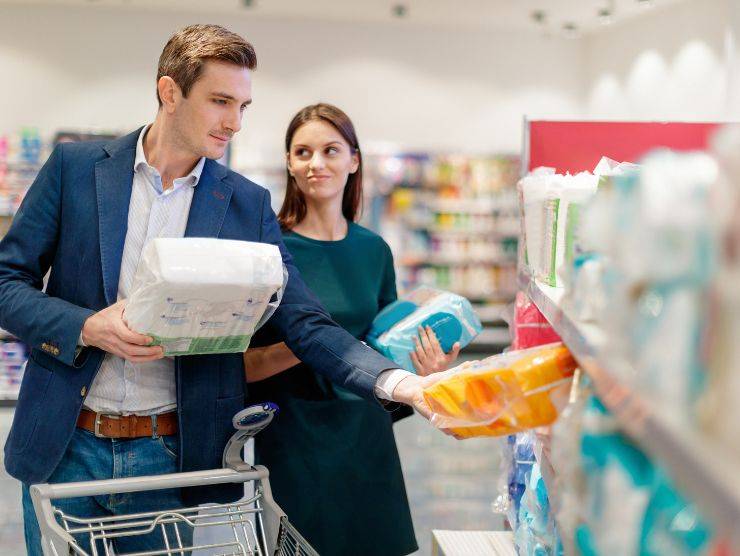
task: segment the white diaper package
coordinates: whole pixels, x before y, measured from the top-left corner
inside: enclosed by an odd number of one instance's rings
[[[185,355],[242,352],[246,350],[254,332],[266,322],[279,305],[287,276],[278,246],[252,242],[208,238],[156,238],[146,244],[139,262],[124,315],[127,325],[134,331],[152,336],[156,345],[163,345],[166,355]]]

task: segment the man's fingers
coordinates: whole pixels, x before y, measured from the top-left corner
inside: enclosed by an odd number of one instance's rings
[[[163,356],[163,350],[161,346],[156,346],[144,347],[134,344],[127,344],[123,350],[127,357],[149,357],[158,358]]]
[[[161,352],[160,354],[153,356],[136,356],[126,357],[126,360],[135,363],[142,363],[154,361],[162,358]]]
[[[112,338],[110,348],[105,350],[114,354],[127,360],[137,362],[151,361],[163,357],[163,348],[160,346],[142,346],[135,344],[131,344],[117,338]]]
[[[154,340],[149,336],[140,334],[131,330],[121,321],[120,321],[115,330],[120,339],[129,344],[133,344],[143,346],[148,346]]]
[[[425,419],[430,420],[432,413],[431,409],[427,403],[422,400],[418,400],[414,405],[416,411],[420,413]]]
[[[445,429],[440,429],[443,433],[454,438],[458,440],[463,440],[464,438],[460,436],[448,428],[443,428]]]

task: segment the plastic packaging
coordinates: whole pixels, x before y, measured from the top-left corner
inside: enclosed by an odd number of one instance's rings
[[[500,354],[467,366],[463,366],[447,371],[448,376],[424,390],[424,397],[433,412],[431,421],[436,427],[450,429],[461,438],[477,436],[500,436],[551,424],[557,418],[559,410],[567,403],[568,389],[577,364],[569,351],[560,344],[534,349]]]
[[[147,243],[144,249],[133,281],[132,292],[125,309],[124,318],[133,330],[154,337],[154,345],[163,345],[166,355],[187,355],[209,353],[235,353],[246,351],[253,334],[272,314],[280,303],[286,275],[278,247],[268,244],[208,238],[156,238]]]
[[[549,323],[536,306],[527,296],[524,292],[518,292],[515,299],[512,350],[520,350],[553,343],[560,342],[560,338]]]
[[[415,348],[414,338],[418,338],[418,328],[429,326],[435,334],[443,351],[448,353],[457,341],[462,348],[467,345],[482,331],[482,326],[469,301],[460,295],[426,287],[419,287],[409,294],[384,308],[374,319],[366,339],[370,345],[408,371],[416,372],[409,355]]]
[[[548,198],[554,198],[557,185],[555,179],[555,169],[542,167],[535,169],[521,180],[518,184],[524,210],[524,223],[525,257],[531,273],[535,275],[541,268],[545,234],[544,205]]]
[[[561,556],[563,552],[552,514],[548,495],[539,464],[535,464],[532,468],[530,477],[520,506],[518,525],[515,531],[515,539],[519,553],[534,556]]]

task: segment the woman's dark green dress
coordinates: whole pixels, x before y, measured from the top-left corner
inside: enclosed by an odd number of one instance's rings
[[[256,437],[255,460],[269,469],[273,495],[290,520],[322,556],[401,556],[417,550],[407,497],[393,432],[391,415],[379,406],[334,385],[302,364],[266,380],[248,385],[251,401],[275,401],[281,409],[271,425]],[[283,239],[305,281],[337,323],[359,339],[363,339],[373,319],[382,307],[397,299],[391,250],[379,236],[351,222],[346,238],[338,241],[319,241],[286,231]]]

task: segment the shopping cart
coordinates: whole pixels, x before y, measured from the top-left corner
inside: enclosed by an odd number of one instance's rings
[[[157,535],[163,547],[155,551],[137,552],[136,556],[205,554],[254,556],[319,556],[289,522],[287,516],[273,500],[266,468],[245,463],[242,458],[242,449],[246,441],[268,425],[278,408],[273,404],[267,403],[248,407],[233,417],[235,431],[224,451],[222,469],[130,478],[70,483],[33,485],[30,490],[41,533],[44,556],[112,556],[114,551],[111,545],[114,539],[142,535]],[[212,504],[205,507],[178,508],[163,511],[90,518],[68,515],[53,506],[53,501],[58,499],[219,484],[240,483],[253,484],[253,493],[240,501],[227,504]],[[194,545],[183,539],[195,538],[195,530],[210,527],[225,528],[227,540]],[[88,552],[72,536],[83,535],[90,545]],[[182,528],[191,528],[193,534],[184,535]]]

